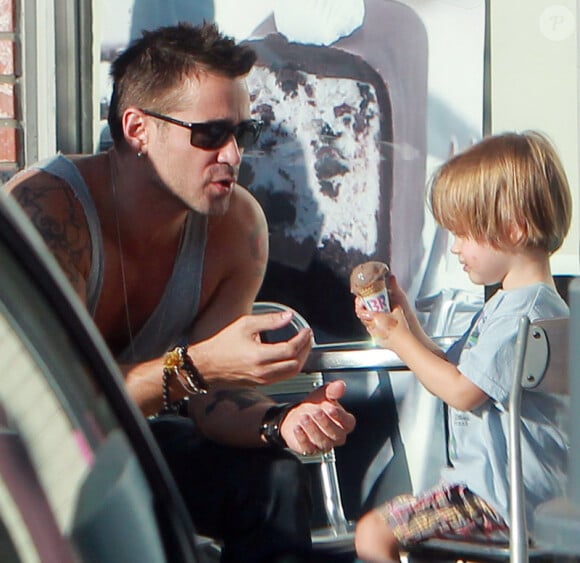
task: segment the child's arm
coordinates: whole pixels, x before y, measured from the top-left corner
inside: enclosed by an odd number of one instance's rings
[[[397,304],[392,313],[379,313],[371,312],[363,308],[357,307],[357,314],[377,344],[394,351],[415,375],[427,390],[455,409],[466,411],[471,410],[484,402],[488,397],[484,392],[467,378],[452,364],[441,356],[439,349],[428,338],[421,329],[421,334],[429,341],[430,345],[426,345],[422,337],[414,333],[407,320],[401,306]]]
[[[409,329],[416,338],[427,348],[437,355],[444,357],[444,353],[431,339],[425,332],[415,313],[414,309],[412,308],[404,291],[400,288],[394,275],[390,275],[388,279],[388,283],[389,301],[392,309],[399,307],[403,310]],[[361,298],[357,297],[355,300],[355,312],[359,319],[366,325],[365,321],[361,315],[367,310]]]
[[[398,284],[394,274],[389,277],[389,295],[393,308],[401,307],[410,330],[415,336],[425,347],[442,357],[446,357],[443,352],[425,332],[416,314],[414,309],[410,304],[406,294]]]

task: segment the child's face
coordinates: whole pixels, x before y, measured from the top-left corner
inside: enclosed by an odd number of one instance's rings
[[[487,243],[478,242],[471,238],[456,236],[451,251],[452,253],[458,256],[459,262],[464,266],[464,270],[468,275],[472,282],[479,285],[492,285],[501,282],[509,271],[511,263],[511,255],[505,252],[495,249]]]

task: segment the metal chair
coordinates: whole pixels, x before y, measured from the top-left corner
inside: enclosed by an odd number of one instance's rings
[[[539,506],[535,511],[533,531],[535,542],[555,554],[571,557],[580,557],[580,419],[580,379],[576,377],[580,364],[580,306],[580,279],[576,278],[569,284],[568,293],[571,314],[568,341],[568,368],[570,391],[570,455],[566,496],[553,499]]]
[[[532,391],[541,391],[547,393],[568,394],[567,362],[568,356],[568,318],[559,318],[537,321],[531,324],[527,316],[521,319],[516,345],[516,360],[512,385],[509,401],[509,441],[510,509],[510,536],[509,543],[471,541],[467,539],[433,539],[409,546],[404,547],[409,561],[430,559],[445,560],[509,560],[513,563],[527,562],[531,558],[545,558],[553,553],[551,548],[535,543],[528,532],[525,508],[525,496],[522,472],[522,458],[520,438],[521,422],[521,400],[523,392]]]
[[[339,482],[336,467],[335,453],[333,449],[327,452],[305,456],[294,452],[303,463],[310,464],[319,463],[323,505],[328,527],[313,529],[313,543],[317,546],[326,546],[333,549],[352,548],[354,525],[346,519],[343,507]],[[282,401],[302,398],[309,393],[324,384],[323,376],[320,370],[310,370],[298,374],[290,379],[262,387],[261,390],[270,396]],[[263,341],[274,342],[289,338],[303,328],[308,328],[309,324],[300,314],[293,310],[294,315],[290,324],[282,329],[262,334]],[[260,314],[292,310],[288,306],[274,302],[255,302],[252,312]]]
[[[285,401],[290,396],[294,398],[301,397],[324,384],[324,374],[337,374],[350,372],[387,371],[408,371],[407,367],[392,351],[375,347],[371,341],[353,341],[337,343],[314,344],[311,352],[304,365],[301,373],[288,380],[260,388],[269,395]],[[314,543],[330,543],[335,547],[340,543],[352,546],[354,524],[346,518],[343,507],[335,460],[335,454],[332,450],[328,453],[311,456],[296,455],[306,463],[319,463],[320,469],[324,504],[328,525],[326,529],[314,529],[313,534]],[[273,342],[288,338],[302,328],[308,327],[309,323],[298,313],[292,309],[294,313],[293,319],[287,328],[261,335],[263,340]],[[255,313],[262,313],[286,311],[291,308],[283,304],[275,302],[256,302],[253,309]],[[445,349],[456,338],[440,338],[436,341]]]

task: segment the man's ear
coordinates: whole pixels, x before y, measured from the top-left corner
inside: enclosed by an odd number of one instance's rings
[[[124,136],[127,143],[135,152],[146,152],[146,147],[148,140],[148,133],[145,113],[134,107],[129,107],[123,112],[122,119],[122,124]]]

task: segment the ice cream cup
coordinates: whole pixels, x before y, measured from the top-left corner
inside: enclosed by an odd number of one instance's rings
[[[384,280],[378,280],[378,281],[366,287],[359,290],[359,294],[366,308],[371,311],[380,312],[390,312],[390,306],[388,294]]]

